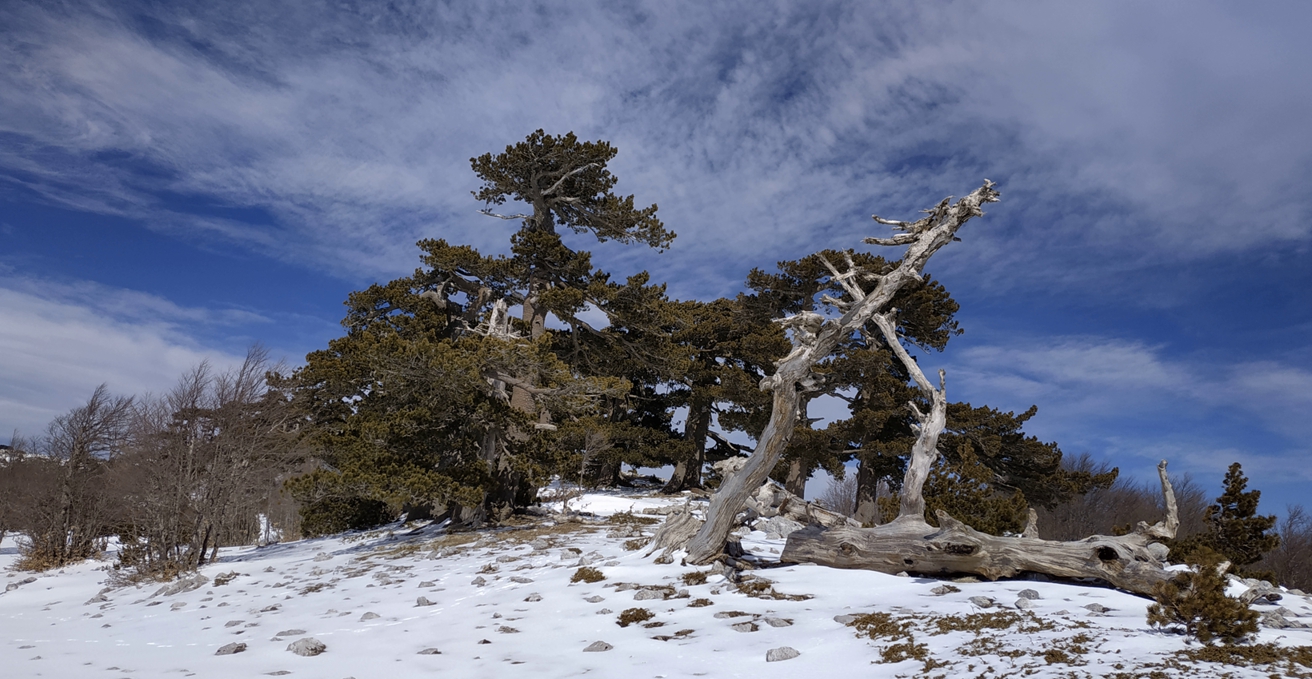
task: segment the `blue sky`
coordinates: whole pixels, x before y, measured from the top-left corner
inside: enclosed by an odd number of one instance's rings
[[[902,218],[991,178],[1004,197],[928,267],[960,301],[964,333],[930,361],[947,369],[949,397],[1014,410],[1040,405],[1029,429],[1071,453],[1088,452],[1144,479],[1162,456],[1215,491],[1227,464],[1241,460],[1270,512],[1303,499],[1312,477],[1312,80],[1307,3],[994,3],[752,2],[370,3],[366,2],[74,3],[12,1],[0,6],[0,431],[35,433],[104,382],[120,393],[160,392],[199,359],[226,365],[257,340],[292,364],[336,335],[346,293],[411,272],[418,264],[415,240],[430,236],[504,252],[512,225],[478,215],[468,158],[512,144],[536,128],[614,142],[619,190],[651,203],[679,236],[669,253],[589,243],[600,265],[622,276],[646,268],[681,298],[735,293],[748,270],[822,249],[854,246],[877,230],[869,214]]]

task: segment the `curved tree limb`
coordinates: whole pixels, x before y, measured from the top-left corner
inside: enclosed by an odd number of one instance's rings
[[[840,342],[888,306],[896,293],[906,285],[920,282],[922,268],[936,251],[953,240],[958,229],[970,219],[983,214],[982,204],[1000,200],[991,180],[985,180],[984,185],[950,206],[947,199],[929,211],[929,216],[915,223],[918,232],[888,239],[880,244],[910,245],[895,268],[881,276],[871,293],[853,301],[840,318],[822,320],[794,317],[784,321],[793,325],[793,351],[776,365],[776,372],[762,381],[761,388],[773,393],[771,417],[760,437],[755,451],[742,471],[726,481],[712,498],[705,523],[689,543],[687,562],[698,564],[709,563],[721,554],[736,515],[750,493],[764,482],[788,444],[797,421],[801,392],[814,383],[813,366],[832,352]]]

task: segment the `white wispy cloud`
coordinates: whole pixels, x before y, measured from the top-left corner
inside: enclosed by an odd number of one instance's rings
[[[0,437],[5,441],[14,429],[26,435],[39,434],[52,417],[80,404],[99,384],[106,383],[114,393],[132,395],[157,394],[171,387],[185,370],[205,360],[220,368],[241,362],[239,356],[196,341],[195,331],[265,322],[262,317],[247,311],[186,308],[152,295],[82,282],[65,283],[16,278],[0,278],[0,413]]]
[[[690,291],[736,283],[747,267],[825,247],[853,245],[868,229],[871,210],[903,217],[949,193],[969,192],[985,175],[1003,181],[1004,199],[986,240],[947,258],[949,265],[972,271],[985,263],[1022,263],[1037,276],[1065,275],[1085,281],[1113,253],[1127,266],[1247,249],[1264,240],[1306,242],[1312,134],[1303,122],[1312,107],[1312,89],[1286,86],[1310,50],[1295,30],[1302,7],[1236,14],[1220,4],[1117,6],[918,4],[910,9],[859,3],[686,3],[483,4],[466,8],[301,2],[271,8],[265,3],[223,3],[198,10],[124,4],[12,4],[0,58],[0,134],[0,165],[12,181],[74,207],[140,217],[162,228],[198,231],[348,275],[391,275],[414,266],[412,242],[435,234],[487,248],[504,248],[506,231],[474,215],[467,158],[516,140],[538,127],[616,141],[621,188],[661,204],[663,217],[681,236],[670,256],[606,249],[622,265],[674,272]],[[252,225],[180,214],[159,197],[159,189],[269,210],[275,224]]]
[[[1039,414],[1026,428],[1044,438],[1056,440],[1067,450],[1087,450],[1116,459],[1171,459],[1176,469],[1214,475],[1232,462],[1241,461],[1255,473],[1280,482],[1279,467],[1304,480],[1312,480],[1312,471],[1291,468],[1290,461],[1311,453],[1312,424],[1305,415],[1312,410],[1312,373],[1292,364],[1276,361],[1220,363],[1169,352],[1166,347],[1106,337],[1024,337],[1004,345],[978,345],[947,353],[949,395],[1018,411],[1038,403]]]

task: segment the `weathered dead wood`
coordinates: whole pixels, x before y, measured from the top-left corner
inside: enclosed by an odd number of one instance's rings
[[[668,556],[674,551],[682,548],[700,527],[702,522],[693,515],[689,506],[686,502],[685,505],[673,508],[666,516],[666,520],[657,530],[648,545],[649,550],[645,556],[649,556],[657,550],[662,550],[662,556]]]
[[[1065,542],[1041,540],[1033,537],[999,537],[974,530],[940,511],[936,514],[940,527],[930,526],[922,517],[905,515],[888,524],[872,528],[837,527],[828,529],[815,526],[792,533],[780,558],[785,563],[814,563],[831,567],[869,569],[892,574],[903,572],[938,575],[966,573],[993,579],[1031,572],[1066,578],[1099,578],[1120,589],[1149,596],[1154,585],[1171,577],[1161,561],[1167,553],[1160,541],[1173,538],[1178,527],[1178,512],[1165,461],[1157,465],[1166,506],[1166,518],[1152,525],[1141,521],[1132,533],[1122,536],[1093,536],[1079,541]]]
[[[841,341],[887,307],[897,292],[904,286],[922,281],[922,271],[929,258],[942,247],[956,239],[955,233],[970,219],[983,214],[982,205],[1000,199],[991,182],[985,179],[984,185],[952,205],[948,198],[927,212],[927,217],[912,223],[885,220],[875,216],[876,221],[906,231],[891,238],[866,238],[866,243],[890,246],[908,245],[906,253],[892,270],[884,273],[863,271],[850,267],[846,274],[835,273],[835,278],[847,291],[852,301],[834,304],[844,313],[840,318],[826,318],[813,312],[804,312],[782,320],[781,324],[792,331],[793,352],[776,363],[776,372],[762,381],[761,388],[773,393],[771,418],[760,436],[755,450],[741,472],[726,481],[712,498],[705,523],[689,543],[687,562],[695,564],[710,563],[722,553],[735,518],[749,495],[764,482],[784,451],[794,430],[803,393],[820,387],[812,372],[813,366],[831,353]],[[856,277],[877,281],[875,289],[867,295],[851,280]]]
[[[798,522],[804,526],[815,525],[830,528],[843,526],[852,527],[861,526],[856,521],[842,514],[832,511],[794,495],[772,480],[769,480],[747,498],[746,507],[762,517],[768,518],[779,516]]]

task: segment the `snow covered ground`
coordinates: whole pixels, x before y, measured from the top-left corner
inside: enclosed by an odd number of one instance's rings
[[[862,677],[1062,676],[1270,677],[1279,668],[1182,663],[1174,654],[1189,647],[1182,636],[1154,631],[1144,622],[1148,600],[1108,589],[1040,581],[954,582],[803,565],[755,570],[741,587],[710,569],[656,564],[640,550],[625,549],[656,527],[630,518],[669,503],[667,499],[595,494],[572,500],[568,509],[596,514],[576,522],[547,518],[513,529],[447,535],[440,526],[407,526],[269,546],[228,550],[197,579],[106,589],[110,562],[91,562],[45,574],[12,571],[18,552],[8,537],[0,550],[0,677],[291,677],[381,679],[438,675],[454,677],[813,677],[846,671]],[[1312,601],[1289,594],[1261,611],[1284,607],[1288,619],[1312,623]],[[1312,646],[1312,629],[1263,630],[1258,641]],[[743,536],[744,548],[767,559],[784,545],[755,530]],[[871,614],[885,637],[860,637],[844,616]],[[327,647],[317,656],[297,656],[288,645],[310,637]],[[624,610],[644,608],[652,617],[622,627],[617,622]],[[570,581],[587,564],[606,577],[595,583]],[[797,657],[768,663],[767,653],[787,646]],[[241,652],[215,655],[233,644],[246,644]]]

